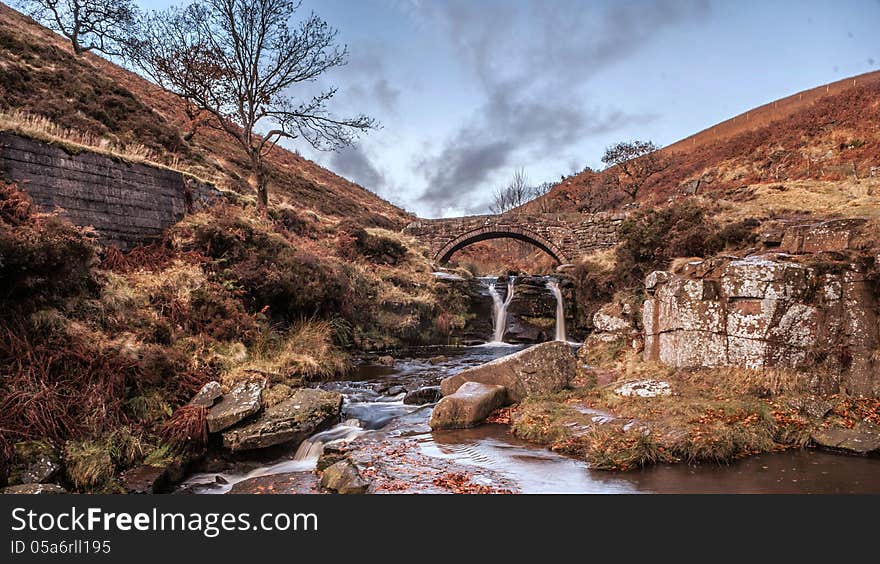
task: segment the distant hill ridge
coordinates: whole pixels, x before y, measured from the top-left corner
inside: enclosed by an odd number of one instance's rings
[[[841,93],[853,87],[880,84],[880,71],[872,71],[802,91],[752,109],[682,139],[665,147],[663,151],[674,152],[684,152],[706,143],[725,139],[741,133],[763,127],[774,121],[782,119],[817,102],[824,97]]]

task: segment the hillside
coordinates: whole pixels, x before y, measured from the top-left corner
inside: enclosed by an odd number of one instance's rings
[[[225,188],[246,194],[251,192],[243,153],[223,133],[206,127],[200,128],[190,142],[184,141],[182,133],[190,126],[180,100],[138,76],[100,57],[88,53],[80,58],[75,57],[67,41],[4,4],[0,4],[0,112],[22,112],[47,118],[55,125],[72,131],[75,136],[117,144],[142,146],[153,159],[185,170]],[[270,190],[278,202],[284,202],[328,216],[353,219],[367,226],[394,228],[407,220],[408,214],[361,187],[279,146],[268,157],[272,178]]]
[[[658,202],[695,194],[724,199],[732,202],[755,201],[750,207],[760,208],[764,202],[753,200],[762,185],[797,182],[799,196],[788,198],[791,212],[812,210],[798,208],[798,201],[806,207],[814,190],[820,193],[836,190],[843,200],[864,194],[880,175],[880,70],[810,89],[748,111],[661,149],[671,162],[671,167],[651,179],[639,198],[646,202]],[[548,196],[552,209],[593,211],[621,206],[627,203],[627,196],[603,189],[603,172],[586,171],[563,180]],[[857,195],[848,191],[846,184],[859,179],[865,180]]]

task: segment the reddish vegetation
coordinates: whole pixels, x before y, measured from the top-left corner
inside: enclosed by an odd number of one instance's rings
[[[209,127],[201,127],[191,142],[184,141],[179,132],[192,128],[179,98],[162,90],[138,76],[96,55],[87,53],[76,59],[67,41],[3,4],[0,4],[0,110],[16,109],[50,118],[60,125],[96,136],[143,144],[159,153],[166,162],[180,166],[230,189],[249,194],[247,159],[237,146],[221,132]],[[277,148],[268,157],[271,173],[271,188],[277,197],[326,215],[356,219],[366,226],[397,227],[409,219],[408,214],[361,187],[285,149]]]
[[[687,181],[704,178],[699,193],[719,193],[748,184],[799,179],[838,180],[856,175],[864,177],[870,174],[871,167],[880,167],[880,70],[801,93],[743,114],[663,149],[673,162],[670,168],[650,180],[640,200],[655,202],[683,194],[682,184]],[[553,209],[591,211],[611,208],[625,203],[625,196],[606,190],[603,173],[586,171],[562,181],[547,197],[551,199]]]

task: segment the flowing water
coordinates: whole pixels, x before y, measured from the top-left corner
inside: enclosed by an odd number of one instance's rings
[[[507,309],[514,296],[515,286],[515,277],[511,276],[508,280],[506,297],[502,300],[497,288],[497,278],[484,278],[483,280],[487,287],[492,298],[494,307],[493,314],[493,338],[490,344],[496,344],[503,343],[503,339],[507,324]]]
[[[620,473],[592,470],[583,462],[563,456],[513,437],[503,425],[485,425],[472,429],[431,432],[427,426],[431,406],[404,405],[401,385],[409,390],[438,383],[440,379],[464,369],[515,352],[523,347],[485,345],[445,351],[443,357],[398,359],[393,367],[363,364],[351,380],[327,383],[323,387],[340,391],[344,395],[343,423],[313,437],[298,448],[260,465],[233,465],[225,471],[193,475],[184,485],[184,489],[200,493],[225,493],[236,483],[255,477],[294,472],[311,472],[325,444],[334,441],[349,440],[365,433],[384,434],[383,429],[393,423],[398,432],[385,435],[386,440],[414,440],[422,454],[454,461],[471,468],[474,475],[485,469],[508,479],[524,493],[880,493],[880,459],[857,458],[814,451],[789,451],[755,456],[730,465],[662,465],[635,472]]]
[[[556,341],[567,341],[566,333],[565,314],[564,299],[558,281],[554,279],[547,280],[547,286],[553,294],[556,300],[556,315],[555,338]]]

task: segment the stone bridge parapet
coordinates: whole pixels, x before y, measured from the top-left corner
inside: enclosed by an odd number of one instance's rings
[[[499,215],[483,215],[436,219],[420,219],[411,223],[404,229],[404,233],[413,236],[429,248],[434,259],[441,263],[448,261],[455,252],[473,243],[496,238],[511,238],[529,242],[545,251],[560,263],[569,263],[586,254],[613,246],[617,243],[619,227],[626,216],[618,213],[570,214],[524,214],[510,212]]]

